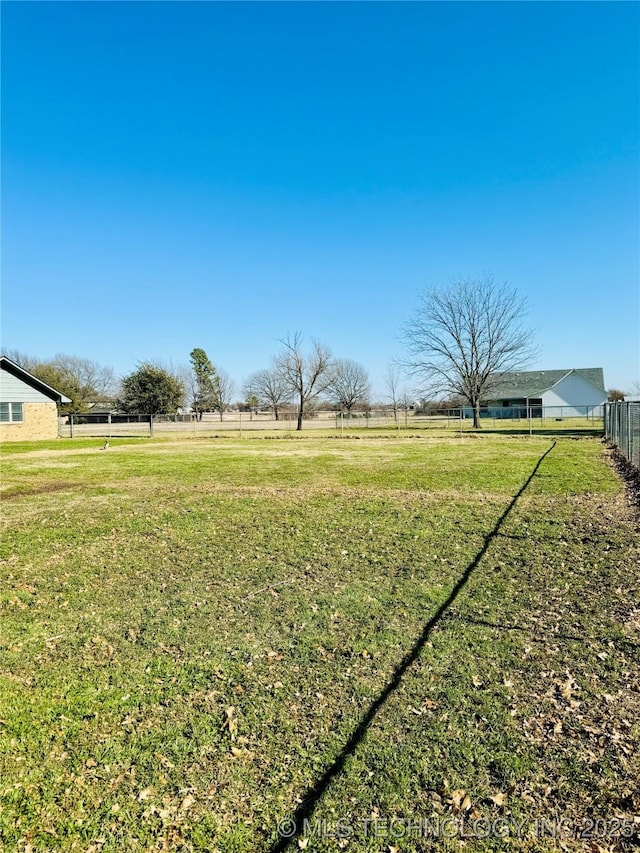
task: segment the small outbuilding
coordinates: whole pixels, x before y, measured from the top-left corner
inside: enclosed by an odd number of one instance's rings
[[[563,417],[591,416],[601,414],[603,406],[607,399],[602,368],[573,369],[513,372],[503,374],[483,405],[490,417],[512,417],[514,411],[520,411],[523,418],[529,411],[532,417],[548,416]]]
[[[5,356],[0,356],[0,441],[22,441],[52,439],[58,437],[58,404],[72,402],[69,398],[54,389]]]

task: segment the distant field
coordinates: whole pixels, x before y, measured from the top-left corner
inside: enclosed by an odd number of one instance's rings
[[[0,619],[0,849],[24,851],[274,851],[289,849],[371,851],[459,850],[462,836],[468,850],[554,850],[560,843],[550,832],[588,835],[561,840],[567,850],[632,850],[640,843],[640,633],[638,537],[620,485],[596,437],[508,435],[484,431],[480,434],[381,432],[347,440],[317,434],[276,438],[113,439],[105,452],[95,438],[3,447]]]

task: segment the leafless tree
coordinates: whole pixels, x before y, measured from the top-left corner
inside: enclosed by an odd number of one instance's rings
[[[273,411],[275,420],[279,420],[279,408],[291,400],[291,393],[282,376],[276,369],[263,369],[252,374],[245,383],[245,392],[247,399],[253,395],[258,399],[259,405],[268,407]]]
[[[357,362],[346,359],[339,359],[334,361],[330,373],[330,391],[337,405],[350,415],[353,408],[356,404],[367,404],[370,398],[370,387],[368,375],[364,367]]]
[[[27,371],[33,373],[34,368],[41,364],[42,360],[38,359],[16,349],[3,349],[2,354],[15,363],[19,365]]]
[[[391,362],[387,367],[385,375],[386,398],[391,404],[395,421],[397,422],[399,405],[402,394],[401,383],[403,375],[401,366],[396,362]]]
[[[331,379],[332,356],[329,349],[318,341],[312,340],[311,351],[305,354],[302,348],[303,337],[301,332],[297,332],[281,341],[283,349],[275,360],[275,369],[292,397],[296,400],[298,405],[297,430],[301,430],[306,405],[329,387]]]
[[[522,321],[526,311],[526,302],[508,284],[498,284],[491,276],[480,280],[463,280],[444,288],[436,288],[423,294],[417,310],[405,327],[404,336],[410,354],[408,364],[414,373],[422,378],[431,392],[457,394],[469,403],[473,410],[474,428],[480,428],[480,406],[500,380],[501,374],[524,369],[536,354],[531,331],[524,327]]]
[[[59,353],[55,355],[52,364],[64,374],[70,377],[78,383],[85,401],[105,400],[114,397],[117,390],[113,368],[103,366],[91,359]]]
[[[229,375],[223,370],[218,370],[215,385],[215,407],[219,412],[220,419],[222,422],[225,410],[230,407],[233,397],[235,389],[235,384]]]
[[[632,400],[640,400],[640,379],[632,381],[629,392],[625,395]]]
[[[10,350],[3,354],[30,372],[36,373],[45,367],[76,387],[79,398],[85,403],[113,398],[117,391],[117,384],[112,367],[101,366],[98,362],[89,359],[61,353],[56,354],[52,359],[40,359],[21,352],[17,350]]]
[[[92,403],[114,399],[118,392],[117,382],[112,368],[103,366],[90,359],[59,353],[51,359],[40,359],[16,350],[7,350],[5,355],[44,382],[56,388],[70,398],[72,402],[64,407],[68,411],[87,411]]]

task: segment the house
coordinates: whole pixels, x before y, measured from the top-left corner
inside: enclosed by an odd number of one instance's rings
[[[574,369],[515,372],[502,374],[492,389],[489,398],[481,404],[486,408],[486,416],[493,417],[526,417],[528,412],[534,417],[570,417],[599,415],[607,398],[602,367]]]
[[[58,404],[72,402],[69,398],[49,386],[5,356],[0,356],[0,441],[22,441],[58,438]]]

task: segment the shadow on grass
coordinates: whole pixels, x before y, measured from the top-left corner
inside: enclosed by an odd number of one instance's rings
[[[640,645],[634,641],[616,637],[600,637],[592,635],[576,635],[561,633],[547,633],[543,636],[535,637],[535,626],[506,624],[450,613],[447,618],[471,625],[477,625],[507,632],[513,631],[526,633],[531,642],[541,643],[545,644],[554,641],[579,642],[583,644],[588,642],[598,644],[620,646],[632,649],[639,649]]]
[[[587,427],[573,428],[567,428],[563,427],[555,428],[544,428],[532,427],[531,435],[535,437],[602,437],[604,434],[603,427],[594,427],[592,428]],[[504,435],[516,435],[521,436],[530,434],[529,427],[503,429],[499,428],[489,428],[483,427],[477,432],[481,434]]]
[[[305,793],[292,816],[279,823],[279,836],[269,849],[269,853],[283,853],[300,835],[304,829],[305,821],[309,820],[320,800],[332,781],[343,770],[346,760],[355,751],[378,712],[394,692],[398,689],[405,674],[420,655],[431,633],[454,602],[479,564],[519,499],[531,483],[543,461],[555,446],[555,440],[537,462],[532,472],[499,518],[491,532],[485,536],[484,543],[477,555],[469,564],[447,598],[440,606],[432,618],[428,621],[411,649],[404,657],[395,670],[391,679],[373,702],[334,761]]]

